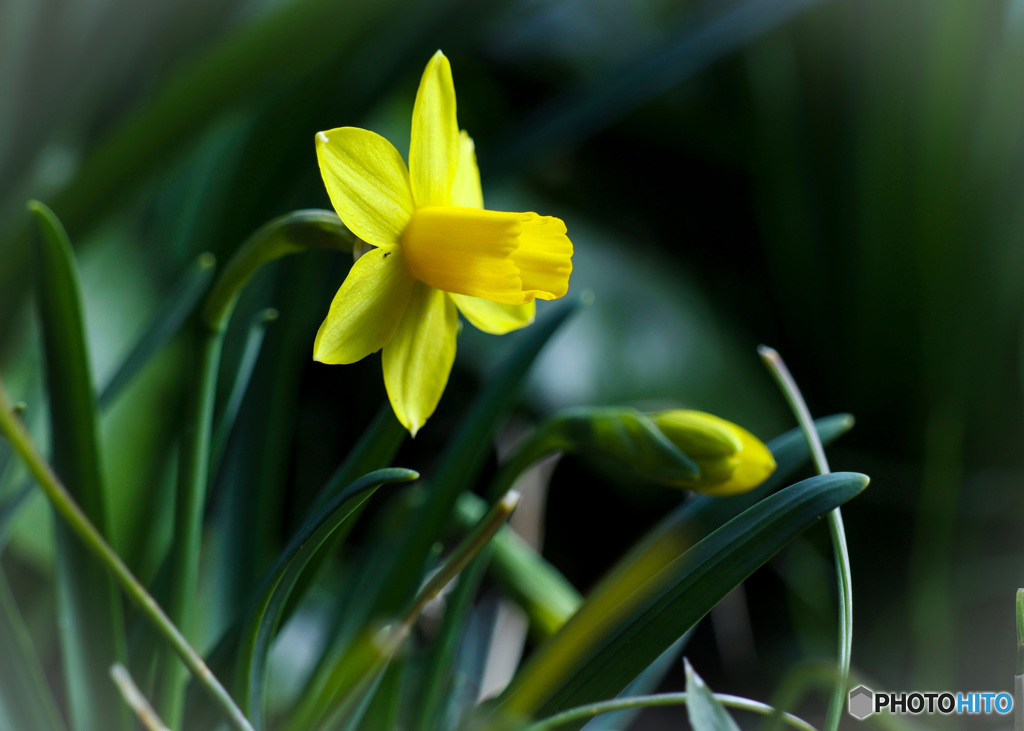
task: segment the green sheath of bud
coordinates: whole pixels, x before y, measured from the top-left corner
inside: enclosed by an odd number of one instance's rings
[[[569,409],[557,415],[540,430],[537,439],[543,446],[541,452],[557,449],[569,452],[596,452],[620,461],[642,477],[670,486],[686,488],[716,496],[739,494],[758,486],[774,472],[775,462],[768,448],[749,432],[730,422],[708,413],[689,410],[672,410],[648,414],[624,407]]]

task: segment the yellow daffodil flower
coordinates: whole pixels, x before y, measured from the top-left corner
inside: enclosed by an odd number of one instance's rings
[[[434,410],[445,388],[455,357],[458,312],[482,331],[501,335],[532,323],[535,299],[554,299],[567,294],[573,249],[562,220],[530,213],[485,211],[473,141],[457,124],[455,95],[449,61],[439,50],[426,66],[414,104],[408,169],[400,153],[384,138],[368,130],[345,126],[315,135],[320,170],[334,208],[345,225],[369,247],[352,266],[315,338],[314,359],[329,364],[353,363],[383,348],[384,384],[397,417],[414,436]]]
[[[697,481],[677,480],[671,481],[675,486],[688,488],[713,496],[727,496],[746,492],[762,484],[776,470],[776,463],[770,451],[764,443],[748,431],[733,423],[705,412],[676,409],[648,415],[660,430],[677,448],[696,462],[700,469],[700,477]]]

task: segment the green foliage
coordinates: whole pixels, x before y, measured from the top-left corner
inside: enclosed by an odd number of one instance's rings
[[[869,482],[865,476],[852,473],[838,473],[810,478],[782,490],[754,505],[687,550],[681,552],[682,539],[668,535],[646,552],[639,569],[604,587],[604,592],[590,597],[564,629],[538,650],[499,700],[499,711],[514,716],[550,715],[576,705],[614,696],[746,577],[817,519],[861,492]]]
[[[134,684],[170,727],[206,731],[230,722],[235,729],[503,728],[565,715],[558,727],[579,728],[600,704],[651,691],[673,666],[688,633],[721,599],[823,515],[863,491],[868,478],[847,472],[795,482],[809,452],[797,430],[768,444],[779,468],[756,490],[725,498],[663,490],[651,482],[696,480],[701,466],[665,436],[644,412],[586,390],[571,409],[529,385],[530,377],[558,370],[561,386],[582,384],[600,356],[582,347],[583,363],[562,357],[587,295],[540,307],[536,324],[495,344],[477,333],[460,336],[460,365],[432,425],[410,443],[366,365],[325,370],[308,364],[314,328],[349,264],[355,240],[331,211],[292,208],[323,202],[312,164],[312,131],[369,118],[387,127],[398,115],[391,93],[442,39],[463,55],[505,19],[503,4],[295,0],[261,4],[159,1],[171,40],[152,49],[151,70],[125,76],[122,89],[98,77],[74,95],[60,124],[38,130],[0,110],[0,192],[20,207],[27,192],[47,198],[74,232],[84,275],[98,281],[84,291],[65,228],[45,204],[30,204],[38,263],[35,279],[44,370],[31,356],[31,323],[21,313],[29,238],[23,218],[5,216],[0,233],[0,365],[15,394],[30,403],[32,441],[46,447],[56,478],[7,470],[7,441],[0,445],[0,616],[0,727],[14,731],[63,729],[127,730],[133,722],[108,673],[113,665],[122,690]],[[614,73],[584,76],[596,84],[519,129],[481,167],[519,173],[545,149],[599,132],[817,2],[746,2],[699,21]],[[505,523],[513,506],[505,497],[518,480],[546,482],[533,467],[551,454],[572,455],[551,478],[551,490],[571,496],[576,521],[586,522],[593,484],[566,479],[565,471],[616,464],[624,501],[666,500],[665,514],[586,595],[560,568],[560,552],[545,553]],[[752,377],[733,387],[727,347],[705,366],[726,375],[688,382],[694,363],[629,398],[710,401],[771,425],[772,407]],[[499,699],[483,704],[477,692],[495,652],[496,596],[526,612],[531,628],[516,639],[530,652]],[[35,531],[27,499],[39,485],[59,510],[54,565],[6,542],[13,524]],[[502,77],[500,48],[492,59],[466,67],[465,113],[507,119],[518,101],[494,93]],[[687,708],[696,729],[733,727],[722,705],[687,664]],[[51,45],[64,63],[72,46],[98,53],[89,34],[64,44],[45,10],[0,8],[0,35],[14,37],[19,16],[54,29]],[[670,333],[697,362],[720,335],[710,318]],[[629,273],[585,258],[602,237],[599,206],[593,206],[593,234],[575,239],[586,264],[607,270],[628,289]],[[559,178],[548,171],[497,194],[530,198]],[[145,460],[117,484],[105,476],[104,463],[126,464],[145,440]],[[853,419],[840,415],[815,422],[825,444],[849,430]],[[129,438],[102,439],[108,415],[127,419]],[[108,311],[154,313],[137,328],[111,318]],[[85,512],[81,521],[57,502],[63,484]],[[416,479],[419,484],[370,499],[380,485]],[[521,423],[538,424],[532,436],[506,450]],[[6,419],[5,434],[25,460],[26,443]],[[200,34],[188,24],[201,5],[211,25]],[[110,573],[139,608],[126,615]],[[12,153],[11,129],[25,133],[26,155]],[[119,542],[109,526],[130,523],[134,540]],[[482,126],[481,149],[505,133]],[[0,63],[20,52],[10,43],[0,49]],[[569,69],[546,63],[555,84]],[[494,106],[473,108],[473,89]],[[153,47],[156,31],[135,41]]]

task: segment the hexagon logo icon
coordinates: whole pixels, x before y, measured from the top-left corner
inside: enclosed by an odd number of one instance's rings
[[[859,720],[863,720],[873,714],[873,691],[863,686],[860,686],[850,691],[848,701],[848,713]]]

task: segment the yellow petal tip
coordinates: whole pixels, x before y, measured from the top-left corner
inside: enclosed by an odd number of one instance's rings
[[[316,139],[319,143],[323,144],[327,144],[329,141],[327,134],[323,131],[319,131],[316,135]]]

